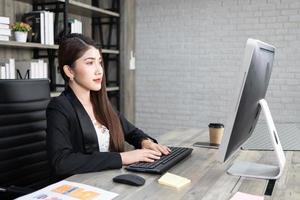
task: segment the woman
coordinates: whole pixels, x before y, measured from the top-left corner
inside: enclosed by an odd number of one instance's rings
[[[155,140],[144,133],[129,122],[120,114],[115,112],[110,103],[106,92],[105,79],[103,69],[103,61],[100,53],[95,44],[91,39],[79,34],[69,34],[63,38],[60,44],[58,52],[58,59],[60,71],[67,84],[66,90],[58,97],[52,99],[47,108],[47,148],[51,166],[56,175],[70,175],[80,173],[99,171],[107,169],[121,168],[122,166],[141,161],[148,162],[152,162],[157,159],[163,154],[169,154],[170,150],[168,147],[158,144]],[[138,150],[124,152],[124,141],[126,141],[134,146]]]

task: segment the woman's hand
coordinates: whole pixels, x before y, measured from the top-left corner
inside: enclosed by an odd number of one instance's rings
[[[144,139],[141,143],[142,148],[145,149],[150,149],[155,151],[159,153],[164,155],[168,155],[171,151],[168,147],[160,144],[158,144],[154,142],[150,139]]]
[[[150,149],[138,149],[136,150],[125,152],[120,153],[123,165],[128,165],[137,162],[153,162],[158,159],[160,159],[161,153],[158,152]]]

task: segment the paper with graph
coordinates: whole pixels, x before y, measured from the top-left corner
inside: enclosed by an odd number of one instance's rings
[[[60,200],[109,200],[114,198],[119,195],[118,194],[111,192],[98,188],[84,184],[68,181],[64,180],[48,186],[44,188],[30,194],[17,198],[17,200],[47,200],[51,199]]]

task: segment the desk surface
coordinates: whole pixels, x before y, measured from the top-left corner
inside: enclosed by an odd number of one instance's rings
[[[109,170],[100,172],[74,175],[66,180],[88,184],[110,191],[120,194],[114,199],[126,199],[130,200],[147,199],[185,199],[225,200],[230,198],[236,191],[245,192],[251,194],[264,195],[268,182],[269,181],[256,179],[231,176],[225,173],[226,170],[233,160],[242,160],[264,162],[269,164],[273,162],[275,155],[270,151],[242,151],[226,163],[220,163],[215,160],[216,150],[203,148],[193,147],[194,149],[190,157],[170,169],[169,172],[185,177],[191,180],[190,184],[178,190],[170,187],[158,184],[159,175],[140,173],[135,173],[145,178],[146,182],[142,187],[136,187],[112,182],[112,177],[125,173],[132,173],[125,170],[124,168],[115,170]],[[293,200],[300,199],[300,151],[286,151],[285,153],[287,162],[282,176],[275,184],[272,196],[265,196],[265,200]],[[184,129],[170,132],[157,139],[160,143],[172,146],[183,146],[192,147],[192,144],[197,141],[208,141],[207,130],[195,129]]]

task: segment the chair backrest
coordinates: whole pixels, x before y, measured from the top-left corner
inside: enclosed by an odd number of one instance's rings
[[[46,108],[50,99],[49,81],[45,79],[28,79],[26,80],[0,80],[0,187],[11,186],[11,185],[29,187],[35,189],[45,186],[49,183],[50,173],[46,151]]]

